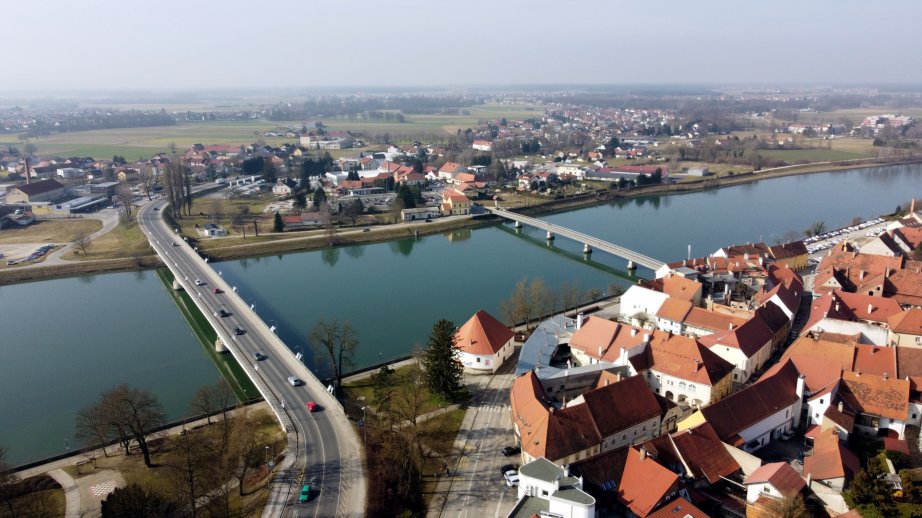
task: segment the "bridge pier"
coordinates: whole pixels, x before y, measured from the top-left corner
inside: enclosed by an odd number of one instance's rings
[[[584,244],[583,251],[584,254],[588,254],[587,255],[592,253],[592,249],[589,244]]]
[[[636,269],[637,267],[635,263],[631,260],[629,260],[627,264],[627,268],[632,274]]]
[[[180,284],[178,280],[174,279],[172,282],[172,289],[175,291],[181,291],[185,288]]]
[[[522,228],[522,224],[520,221],[516,220],[514,224],[514,228],[518,229]]]
[[[223,353],[228,352],[226,345],[222,339],[218,338],[215,342],[215,351],[219,353]]]
[[[550,241],[554,240],[555,236],[554,235],[551,231],[547,231],[546,238],[549,242]]]

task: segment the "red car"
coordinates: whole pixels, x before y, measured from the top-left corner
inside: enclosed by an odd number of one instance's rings
[[[314,412],[318,410],[319,409],[319,405],[318,405],[314,402],[307,402],[305,405],[309,412]]]
[[[222,290],[218,288],[213,288],[213,290],[212,290],[214,294],[218,294],[223,293],[223,290]]]

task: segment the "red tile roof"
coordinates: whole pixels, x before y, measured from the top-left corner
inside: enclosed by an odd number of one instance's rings
[[[813,454],[804,459],[804,475],[810,474],[814,480],[825,480],[839,478],[851,478],[861,467],[857,456],[846,447],[840,443],[838,433],[833,429],[821,430],[814,440]]]
[[[875,374],[881,376],[887,375],[892,377],[896,377],[897,370],[896,357],[896,347],[882,347],[862,344],[854,345],[855,351],[855,355],[853,371],[862,373]]]
[[[647,518],[708,518],[707,514],[683,497],[679,497],[661,506],[662,507],[647,516]]]
[[[706,422],[696,427],[672,434],[671,439],[680,456],[691,471],[691,475],[696,479],[705,478],[712,484],[717,483],[720,479],[740,470],[740,466],[730,454],[711,426]]]
[[[847,403],[860,412],[903,421],[908,418],[909,391],[910,385],[909,381],[890,377],[886,378],[872,374],[845,372],[842,377],[843,385],[840,389],[839,395]]]
[[[806,486],[806,482],[788,463],[782,462],[765,464],[752,473],[745,481],[746,485],[758,483],[769,483],[780,492],[787,497],[793,496],[797,494]]]
[[[732,373],[734,366],[692,338],[675,335],[666,340],[652,343],[644,351],[645,359],[638,354],[631,357],[631,362],[638,371],[644,368],[649,368],[677,378],[711,386],[715,385]]]
[[[889,317],[887,321],[889,329],[895,333],[917,335],[922,335],[922,309],[914,308],[898,313]]]
[[[678,475],[667,469],[648,456],[637,447],[632,447],[628,452],[624,470],[618,490],[618,499],[634,513],[641,517],[648,516],[678,485]]]
[[[456,340],[455,347],[468,354],[488,356],[496,354],[508,342],[513,338],[514,334],[511,330],[495,318],[482,309],[476,313],[463,325],[459,328],[455,335]]]
[[[636,375],[616,383],[612,383],[582,394],[586,404],[574,406],[583,406],[587,408],[598,432],[602,438],[607,437],[660,415],[661,409],[653,393],[641,375]]]

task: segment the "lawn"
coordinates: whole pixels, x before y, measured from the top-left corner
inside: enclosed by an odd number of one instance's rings
[[[53,220],[38,220],[34,223],[25,227],[13,227],[0,231],[0,244],[47,243],[64,244],[73,242],[76,237],[84,233],[89,234],[102,229],[102,222],[95,219],[55,219]]]
[[[133,219],[127,229],[124,224],[120,224],[111,230],[91,242],[86,254],[70,252],[62,256],[63,259],[90,260],[124,258],[128,257],[154,255],[146,238]]]
[[[757,150],[761,156],[784,160],[789,163],[795,163],[800,161],[815,162],[822,162],[844,160],[860,158],[868,156],[860,153],[853,152],[836,149],[827,149],[816,148],[812,149],[782,150]]]

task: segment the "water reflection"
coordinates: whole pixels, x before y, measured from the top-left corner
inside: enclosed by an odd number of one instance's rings
[[[347,255],[354,259],[359,259],[364,255],[365,247],[364,245],[353,245],[355,246],[350,246],[345,249]]]
[[[336,264],[339,260],[341,248],[334,247],[332,248],[328,248],[321,251],[321,256],[323,263],[324,263],[331,267],[335,267]]]

